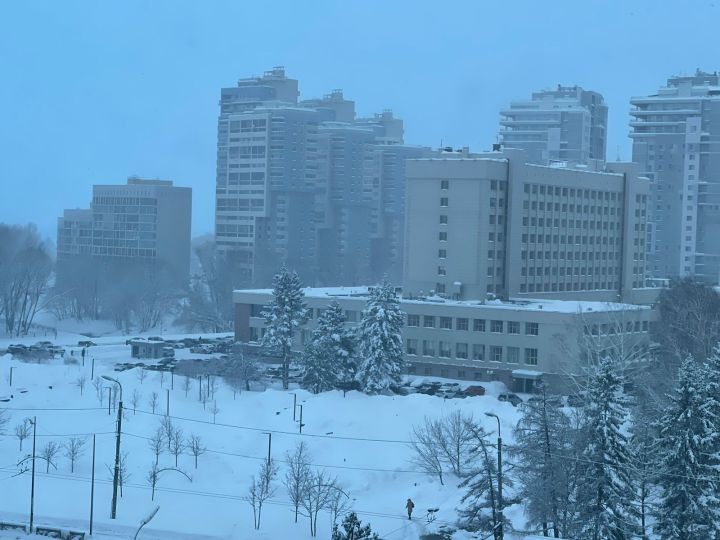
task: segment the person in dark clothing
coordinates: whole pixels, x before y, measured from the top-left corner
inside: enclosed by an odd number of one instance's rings
[[[410,521],[414,507],[415,506],[413,502],[409,497],[407,500],[406,507],[408,515],[408,518]]]

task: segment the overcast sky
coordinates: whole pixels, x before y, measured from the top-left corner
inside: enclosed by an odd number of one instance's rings
[[[0,8],[0,222],[17,223],[36,222],[42,233],[54,239],[56,220],[64,208],[88,207],[92,183],[124,183],[128,175],[168,179],[193,188],[193,234],[213,231],[216,122],[220,87],[281,64],[290,76],[299,79],[302,98],[316,97],[340,87],[363,115],[389,108],[405,120],[406,142],[436,146],[440,144],[485,149],[496,139],[499,108],[536,90],[561,84],[576,84],[602,93],[610,107],[608,156],[629,159],[628,97],[655,92],[669,75],[720,68],[720,46],[716,37],[720,14],[714,1],[607,0],[499,1],[476,0],[447,2],[414,0],[300,1],[46,1],[6,0]]]

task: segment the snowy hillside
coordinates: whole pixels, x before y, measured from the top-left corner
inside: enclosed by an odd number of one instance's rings
[[[29,453],[33,440],[24,439],[22,453],[13,429],[27,417],[37,417],[37,454],[51,441],[61,444],[76,436],[87,440],[74,472],[62,449],[55,458],[57,469],[38,459],[35,507],[36,522],[88,530],[93,432],[96,436],[95,531],[115,532],[114,537],[129,535],[156,503],[161,509],[140,538],[310,538],[308,519],[301,516],[297,525],[282,479],[285,475],[285,455],[301,440],[308,444],[314,466],[325,469],[351,498],[353,510],[385,540],[414,539],[442,523],[454,524],[461,495],[451,475],[442,487],[436,479],[415,470],[407,442],[413,424],[420,423],[426,415],[436,417],[459,409],[473,416],[490,432],[495,432],[495,420],[482,414],[491,410],[503,419],[503,436],[509,441],[518,416],[517,408],[490,395],[463,399],[447,399],[417,394],[406,396],[369,396],[357,393],[330,392],[314,395],[298,389],[287,392],[273,388],[234,395],[219,379],[215,400],[202,404],[198,399],[198,380],[185,393],[183,376],[175,376],[173,390],[169,375],[150,371],[141,382],[138,368],[115,373],[115,364],[130,361],[129,347],[116,337],[95,339],[99,345],[90,349],[95,361],[95,375],[110,375],[121,380],[126,413],[123,420],[122,451],[127,453],[127,475],[115,523],[109,519],[112,488],[109,469],[114,459],[116,413],[108,414],[107,391],[101,404],[92,383],[90,355],[83,367],[58,358],[46,364],[23,363],[8,355],[0,357],[0,399],[11,399],[0,404],[12,416],[0,441],[0,520],[27,522],[30,498],[30,473],[18,474],[17,462]],[[171,421],[186,436],[199,435],[208,452],[199,456],[196,470],[192,454],[179,455],[178,465],[193,481],[174,471],[167,471],[159,476],[154,503],[146,477],[155,459],[149,440],[165,416],[168,396]],[[260,531],[253,530],[253,511],[246,499],[251,476],[257,472],[268,451],[268,433],[272,433],[271,453],[281,469],[275,480],[276,491],[263,509]],[[318,538],[330,538],[331,516],[324,511],[318,519]],[[303,409],[303,435],[293,417],[293,392]],[[175,457],[165,448],[159,459],[160,468],[175,466]],[[414,519],[408,522],[403,505],[408,497],[417,503]],[[506,511],[518,528],[523,526],[521,509],[510,506]],[[424,518],[427,508],[439,508],[436,522],[429,526]],[[490,382],[487,393],[497,395],[503,386]],[[198,357],[185,349],[177,350],[178,357]],[[158,393],[156,413],[152,414],[151,395]],[[77,381],[84,375],[87,379],[82,396]],[[9,367],[14,368],[12,389],[8,385]],[[138,403],[136,412],[131,404],[133,393]],[[213,418],[214,401],[218,410]]]

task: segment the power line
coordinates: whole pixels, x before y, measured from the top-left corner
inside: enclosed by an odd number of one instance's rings
[[[26,408],[16,407],[0,407],[0,410],[17,411],[81,411],[104,410],[108,409],[105,407],[83,408],[34,408],[30,407]]]

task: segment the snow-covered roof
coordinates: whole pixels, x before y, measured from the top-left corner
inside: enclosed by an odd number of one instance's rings
[[[513,298],[506,300],[493,299],[483,300],[453,300],[434,295],[433,296],[411,297],[401,297],[401,304],[417,304],[440,305],[504,309],[520,311],[541,311],[559,313],[571,313],[606,312],[636,310],[650,310],[650,307],[632,304],[594,301],[560,300]],[[365,286],[343,287],[304,288],[303,291],[306,298],[332,298],[355,297],[363,298],[369,296],[369,287]],[[248,289],[244,290],[236,290],[235,293],[243,294],[272,295],[272,289]]]

